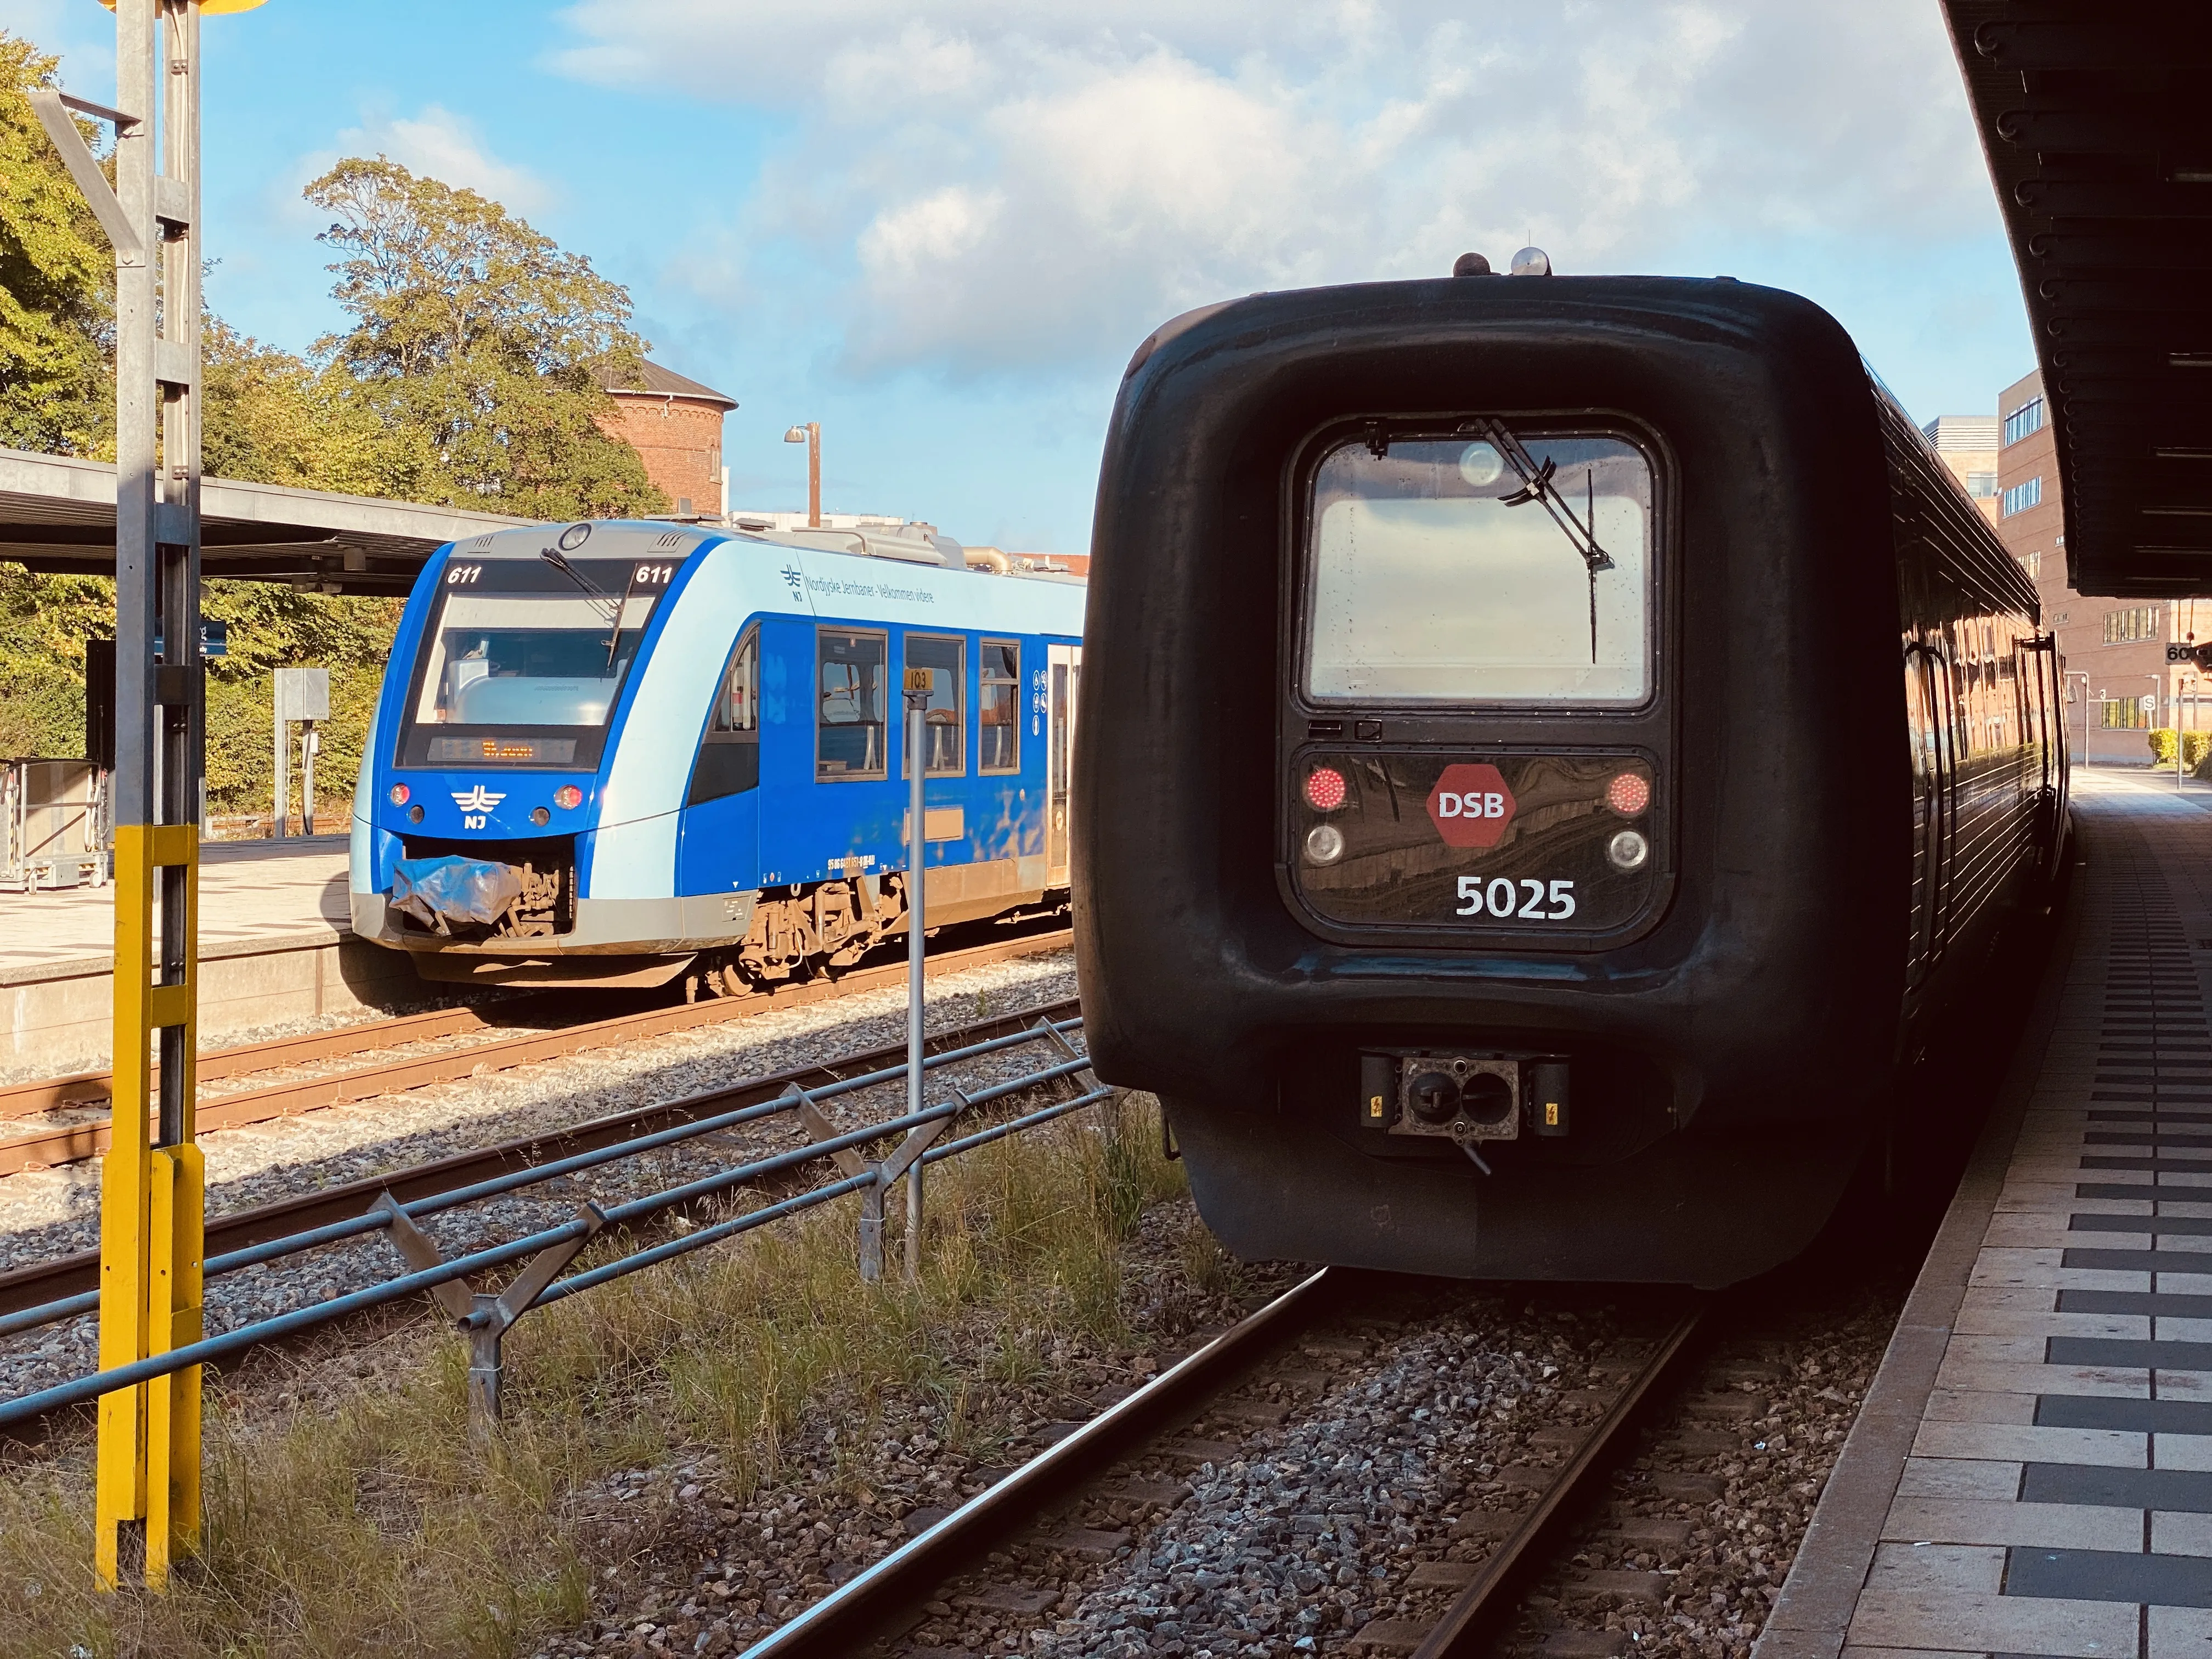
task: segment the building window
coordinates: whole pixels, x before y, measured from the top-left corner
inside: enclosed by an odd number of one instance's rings
[[[2025,574],[2033,580],[2039,580],[2041,556],[2041,550],[2034,550],[2018,556],[2018,562]]]
[[[2030,400],[2006,416],[2003,421],[2003,444],[2008,447],[2041,428],[2044,424],[2044,400],[2039,397]]]
[[[1018,641],[986,639],[982,642],[979,726],[980,770],[987,775],[1012,773],[1019,770],[1018,714],[1020,664]]]
[[[2008,517],[2039,504],[2041,497],[2040,479],[2039,475],[2002,492],[2001,516]]]
[[[2163,635],[2158,606],[2144,606],[2106,612],[2104,618],[2104,643],[2116,644],[2159,639]]]
[[[2100,726],[2106,729],[2148,729],[2152,722],[2152,698],[2148,696],[2131,696],[2115,699],[2105,699],[2100,703]]]
[[[817,781],[885,778],[886,637],[883,633],[823,629],[817,632]]]
[[[1967,492],[1974,500],[1985,499],[1997,495],[1996,472],[1991,471],[1970,471],[1965,476]]]

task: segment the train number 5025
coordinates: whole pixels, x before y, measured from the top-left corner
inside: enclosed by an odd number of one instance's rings
[[[1478,876],[1462,876],[1457,878],[1457,894],[1462,902],[1455,914],[1462,916],[1490,915],[1494,917],[1553,921],[1565,921],[1576,914],[1573,879],[1554,879],[1548,883],[1526,878],[1516,881],[1501,877],[1485,881]]]

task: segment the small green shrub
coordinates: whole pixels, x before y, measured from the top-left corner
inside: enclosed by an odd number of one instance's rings
[[[2148,732],[2147,736],[2155,767],[2172,768],[2176,764],[2176,742],[2179,736],[2181,764],[2187,769],[2196,773],[2212,752],[2212,732],[2194,731],[2179,733],[2172,728],[2159,728]]]

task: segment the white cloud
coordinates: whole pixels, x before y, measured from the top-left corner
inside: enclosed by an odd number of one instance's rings
[[[500,159],[489,149],[471,121],[433,103],[412,116],[379,115],[336,134],[335,148],[305,157],[294,170],[297,176],[289,187],[295,191],[343,157],[385,155],[418,174],[475,191],[521,216],[542,212],[557,199],[555,189],[530,168]]]
[[[561,72],[601,85],[680,89],[708,100],[779,111],[793,132],[738,210],[746,247],[814,270],[810,293],[842,292],[843,362],[863,376],[916,367],[963,375],[1091,370],[1176,310],[1255,289],[1439,273],[1465,248],[1502,260],[1526,239],[1547,247],[1563,270],[1684,268],[1708,245],[1813,235],[1887,247],[1990,232],[1995,216],[1938,10],[1926,0],[1875,0],[1817,10],[1788,0],[1592,0],[1478,15],[1450,0],[1100,0],[1082,9],[1020,0],[940,0],[923,20],[884,0],[732,6],[718,0],[579,0],[562,16],[574,44],[552,54]]]

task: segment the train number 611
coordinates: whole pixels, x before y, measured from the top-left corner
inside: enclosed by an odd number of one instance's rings
[[[1457,894],[1462,902],[1455,914],[1462,916],[1489,915],[1498,917],[1562,921],[1576,915],[1573,879],[1555,879],[1547,883],[1523,878],[1517,882],[1503,877],[1491,878],[1486,884],[1478,876],[1462,876],[1457,878]]]

